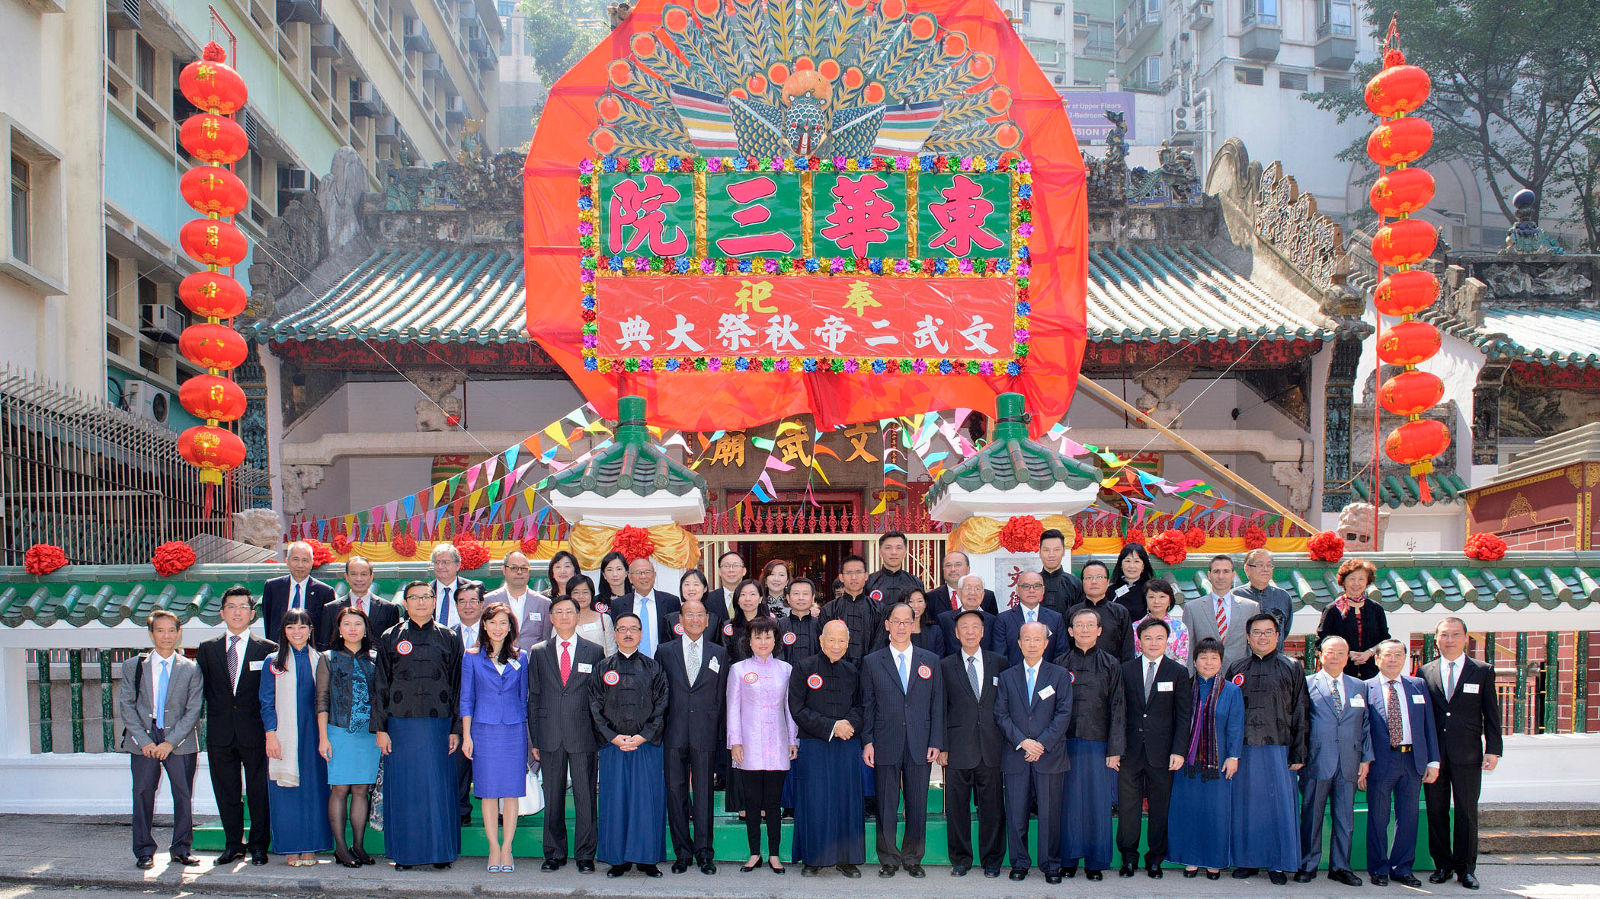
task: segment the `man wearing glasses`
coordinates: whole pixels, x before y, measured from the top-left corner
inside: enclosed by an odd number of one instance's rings
[[[1047,632],[1043,658],[1054,659],[1066,648],[1066,628],[1062,615],[1042,605],[1047,590],[1042,573],[1025,571],[1019,575],[1016,590],[1019,603],[996,617],[989,631],[989,650],[1006,656],[1008,667],[1020,664],[1023,657],[1018,642],[1023,626],[1028,623],[1038,622],[1044,625]]]
[[[1275,617],[1260,611],[1244,622],[1250,654],[1228,666],[1225,677],[1243,691],[1246,724],[1243,750],[1234,780],[1232,830],[1229,838],[1235,879],[1249,879],[1265,867],[1274,886],[1286,885],[1289,871],[1297,871],[1302,857],[1299,838],[1297,774],[1309,757],[1309,695],[1302,664],[1277,651],[1279,635]]]
[[[1244,564],[1247,583],[1235,589],[1232,594],[1240,598],[1254,601],[1262,612],[1270,614],[1278,621],[1279,629],[1277,649],[1281,652],[1291,627],[1293,610],[1290,595],[1272,582],[1275,567],[1270,551],[1263,549],[1254,549],[1246,555]]]
[[[517,624],[517,648],[526,651],[549,637],[549,612],[551,599],[531,590],[528,586],[532,570],[528,557],[520,551],[512,551],[505,556],[502,563],[503,585],[485,596],[482,609],[497,602],[507,604]]]

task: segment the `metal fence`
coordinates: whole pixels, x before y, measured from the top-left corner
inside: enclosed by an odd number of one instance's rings
[[[177,451],[177,432],[97,399],[61,388],[23,372],[0,369],[0,529],[0,565],[22,565],[26,549],[37,542],[60,545],[70,562],[82,564],[135,564],[148,562],[156,546],[168,540],[185,540],[201,534],[225,535],[228,510],[240,509],[244,494],[269,482],[266,472],[245,466],[235,471],[214,498],[212,516],[203,517],[204,490],[196,469],[184,462]]]

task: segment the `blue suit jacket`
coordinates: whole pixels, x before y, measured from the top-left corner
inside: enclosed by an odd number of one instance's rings
[[[927,764],[927,750],[945,748],[944,688],[939,657],[932,652],[912,646],[907,690],[902,691],[892,648],[884,648],[868,654],[863,660],[860,682],[864,715],[862,743],[874,745],[876,764]]]
[[[1440,761],[1433,712],[1426,685],[1422,679],[1406,675],[1400,676],[1405,695],[1399,698],[1409,717],[1413,753],[1405,754],[1391,750],[1388,737],[1387,706],[1383,678],[1381,673],[1365,682],[1368,718],[1375,769],[1385,769],[1392,765],[1404,765],[1408,762],[1418,776],[1424,774],[1427,766]]]
[[[1045,753],[1033,765],[1034,770],[1048,774],[1062,774],[1071,768],[1065,741],[1071,722],[1073,702],[1071,677],[1065,668],[1041,660],[1031,704],[1027,687],[1025,666],[1019,663],[1000,672],[1000,687],[995,704],[996,720],[1009,745],[1002,758],[1002,772],[1006,774],[1024,774],[1029,772],[1029,765],[1018,745],[1026,739],[1033,739],[1045,745]]]
[[[1340,675],[1346,702],[1342,711],[1337,708],[1336,696],[1318,674],[1306,678],[1310,698],[1311,720],[1309,743],[1309,760],[1303,775],[1320,781],[1335,778],[1354,783],[1358,777],[1360,763],[1373,761],[1373,750],[1367,710],[1365,683],[1348,675]],[[1354,705],[1357,700],[1362,702],[1361,706]]]
[[[527,652],[519,650],[508,662],[503,672],[497,670],[491,658],[485,653],[472,648],[463,653],[460,699],[460,713],[463,718],[471,716],[474,723],[493,724],[525,724],[527,720],[529,661]]]
[[[1017,641],[1020,630],[1025,621],[1021,605],[1009,609],[995,617],[988,631],[989,643],[987,648],[1006,657],[1009,667],[1022,665],[1022,656]],[[1065,622],[1061,614],[1040,605],[1038,609],[1038,620],[1050,630],[1050,639],[1044,654],[1044,659],[1054,659],[1069,648]]]

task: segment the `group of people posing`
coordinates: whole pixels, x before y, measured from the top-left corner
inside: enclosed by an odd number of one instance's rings
[[[726,807],[745,819],[751,871],[786,872],[779,848],[784,809],[794,810],[792,860],[806,877],[828,868],[859,878],[868,809],[875,806],[878,876],[921,876],[933,766],[943,769],[950,872],[1023,880],[1036,865],[1051,884],[1079,873],[1098,881],[1120,852],[1122,877],[1181,864],[1185,876],[1311,880],[1321,861],[1323,818],[1332,807],[1331,879],[1359,886],[1350,862],[1355,790],[1368,791],[1367,871],[1376,883],[1420,884],[1412,873],[1420,792],[1426,793],[1435,884],[1453,877],[1475,889],[1477,790],[1502,751],[1493,669],[1468,657],[1466,624],[1446,617],[1435,632],[1441,656],[1412,677],[1408,647],[1389,637],[1382,609],[1367,593],[1377,574],[1371,562],[1348,560],[1337,571],[1344,594],[1324,612],[1317,636],[1321,669],[1311,675],[1281,651],[1293,608],[1265,550],[1248,553],[1241,587],[1226,554],[1209,561],[1207,596],[1189,600],[1155,573],[1142,547],[1129,545],[1113,566],[1091,560],[1075,575],[1063,568],[1065,536],[1046,530],[1040,545],[1041,570],[1019,575],[1015,603],[1003,611],[958,550],[943,559],[944,584],[931,591],[905,568],[907,539],[896,532],[879,538],[880,570],[851,554],[828,593],[774,561],[754,580],[736,552],[718,559],[719,589],[696,569],[683,574],[676,594],[658,589],[651,560],[606,556],[596,585],[564,551],[549,561],[549,593],[530,590],[531,561],[519,551],[506,555],[499,589],[460,577],[455,547],[435,547],[432,580],[406,583],[397,604],[373,594],[371,562],[350,558],[343,597],[311,575],[311,548],[290,545],[287,576],[266,582],[260,603],[268,640],[250,633],[257,606],[249,588],[231,587],[222,598],[225,630],[185,659],[176,615],[151,614],[152,651],[127,661],[119,689],[124,749],[132,754],[135,856],[141,868],[154,865],[149,813],[164,769],[178,810],[170,856],[191,865],[189,801],[204,706],[211,777],[227,841],[219,864],[276,853],[301,866],[327,850],[347,868],[371,864],[364,837],[381,770],[384,853],[398,869],[451,866],[478,798],[493,873],[512,873],[519,801],[542,783],[544,868],[659,875],[670,845],[673,872],[712,873],[713,784],[726,779]]]

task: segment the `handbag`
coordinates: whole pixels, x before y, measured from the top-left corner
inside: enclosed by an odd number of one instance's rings
[[[525,793],[518,805],[518,816],[536,814],[542,811],[544,807],[543,784],[542,772],[536,765],[530,764],[525,775]]]

